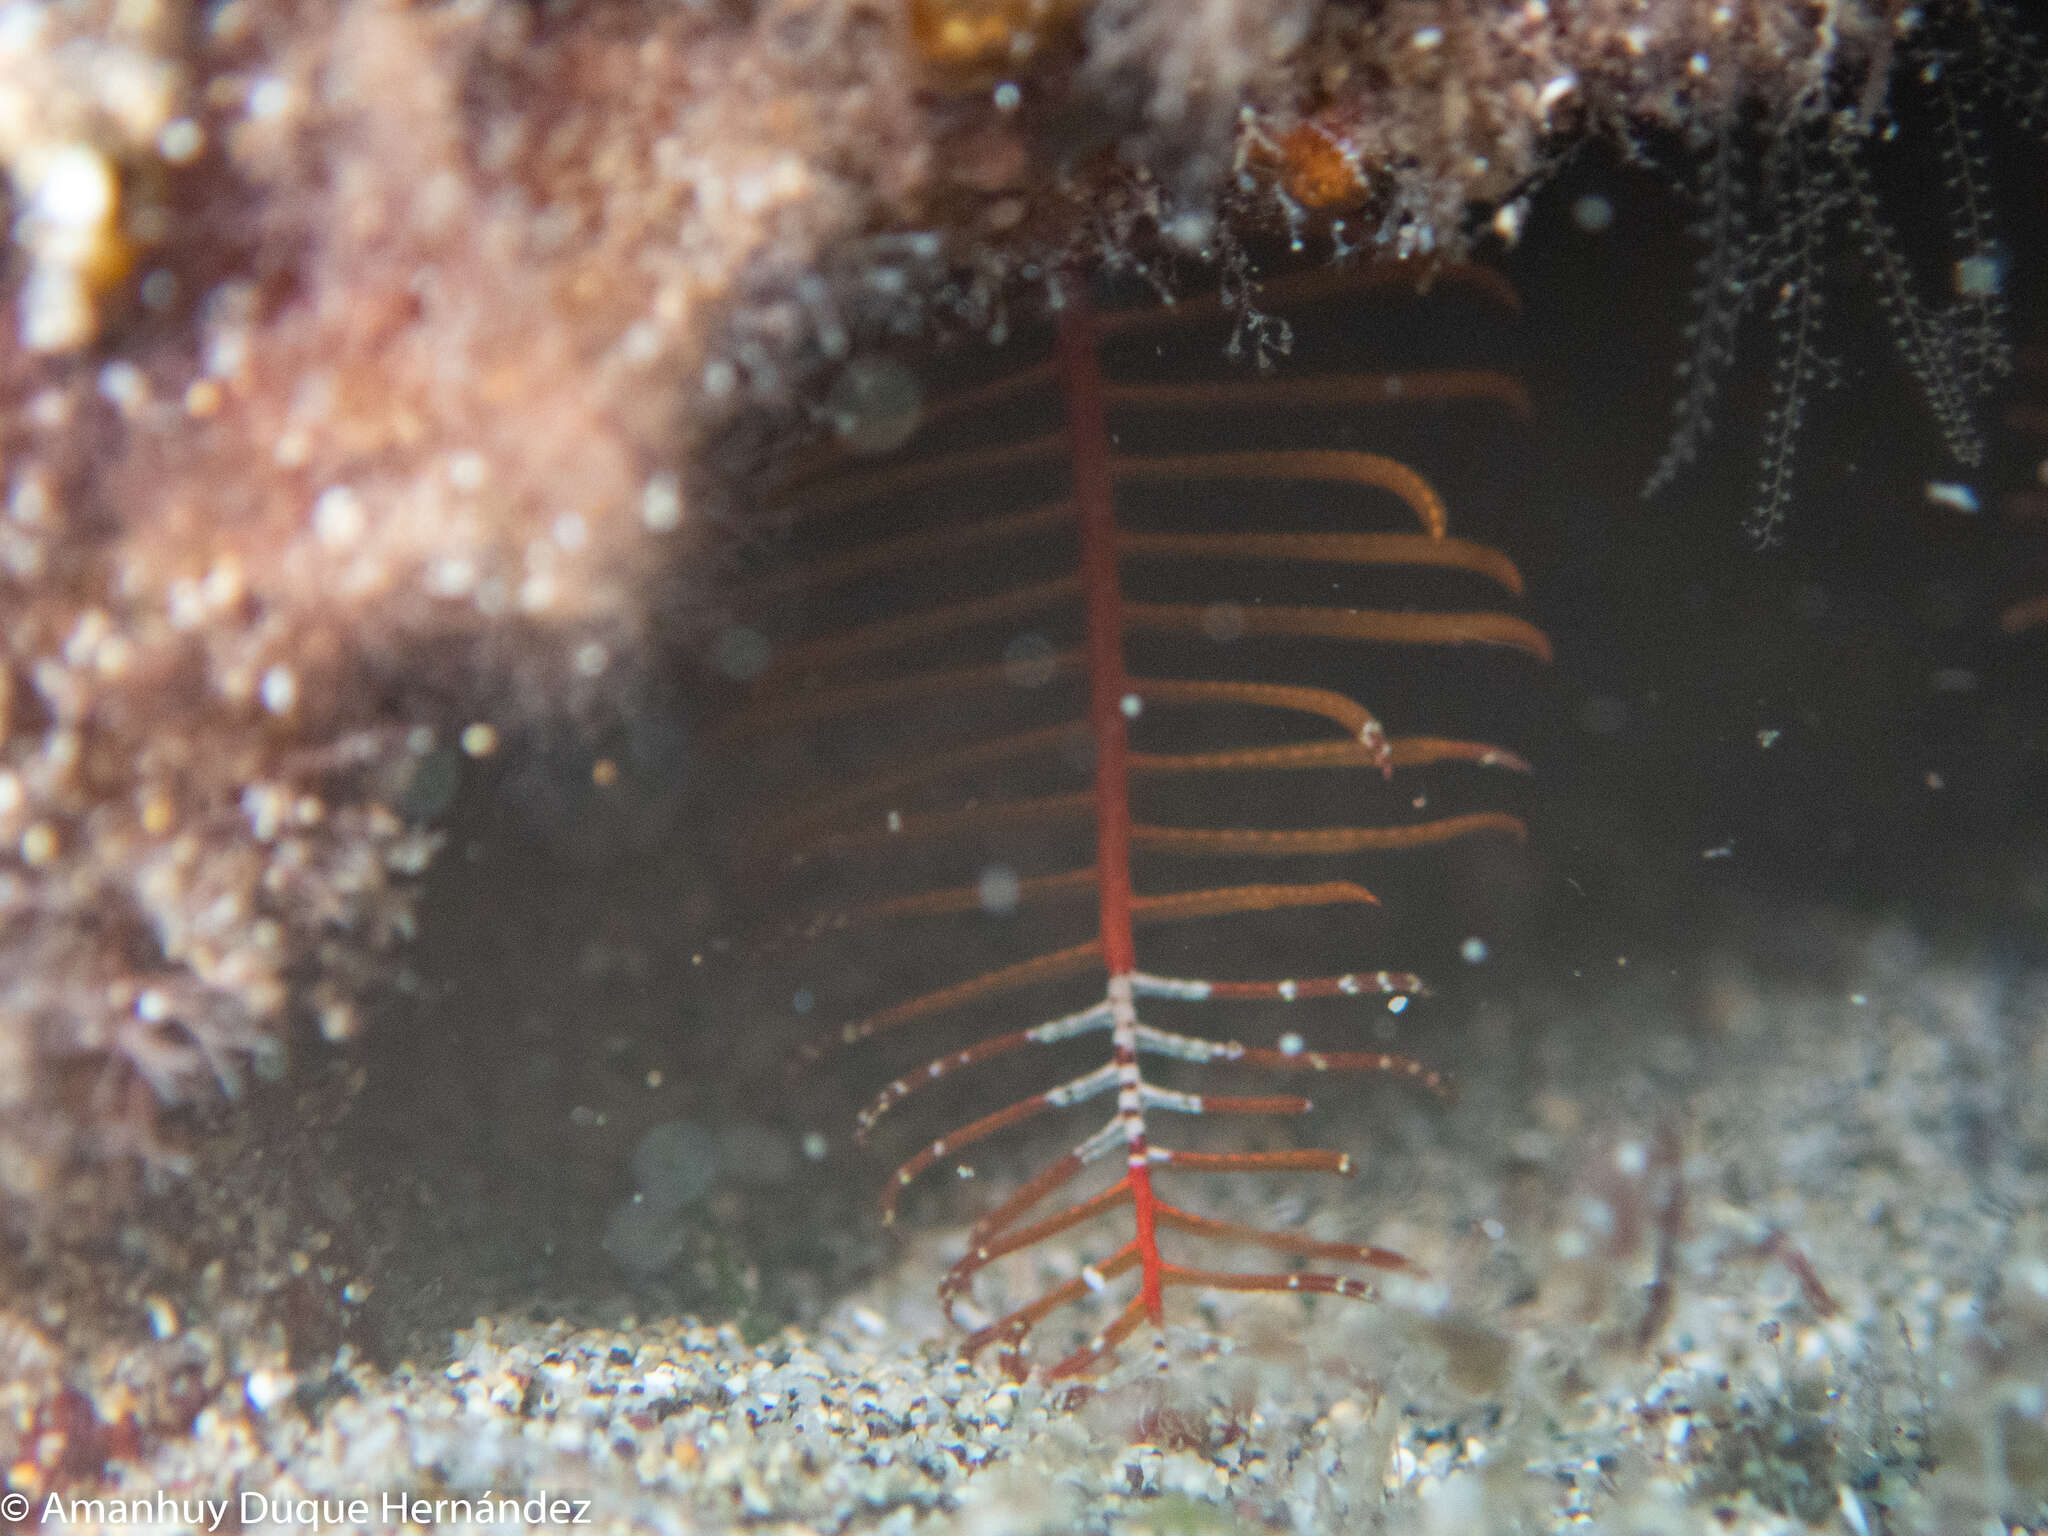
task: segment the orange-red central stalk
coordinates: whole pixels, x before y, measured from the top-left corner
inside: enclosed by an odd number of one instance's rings
[[[1067,284],[1058,337],[1058,360],[1066,408],[1072,496],[1078,512],[1089,678],[1089,718],[1094,760],[1094,793],[1101,946],[1114,1018],[1114,1051],[1120,1072],[1119,1113],[1125,1125],[1128,1169],[1141,1271],[1141,1297],[1147,1317],[1156,1328],[1163,1323],[1162,1261],[1156,1239],[1156,1206],[1143,1115],[1130,978],[1136,969],[1130,851],[1132,843],[1126,701],[1130,695],[1121,646],[1123,621],[1113,484],[1095,320],[1078,280]]]

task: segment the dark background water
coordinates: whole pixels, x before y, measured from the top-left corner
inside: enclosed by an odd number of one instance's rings
[[[1999,515],[2004,493],[2033,479],[2042,454],[1984,409],[1990,458],[1974,471],[1949,460],[1915,381],[1892,346],[1865,262],[1837,220],[1824,268],[1828,291],[1821,345],[1840,382],[1813,397],[1798,454],[1796,491],[1780,547],[1757,551],[1741,533],[1756,491],[1774,343],[1766,305],[1753,312],[1701,460],[1654,500],[1638,495],[1665,442],[1690,312],[1686,202],[1643,170],[1588,155],[1538,201],[1527,240],[1505,263],[1528,298],[1529,365],[1545,410],[1545,473],[1529,551],[1535,605],[1557,638],[1566,690],[1543,780],[1555,795],[1542,826],[1552,878],[1578,897],[1591,927],[1681,940],[1689,924],[1733,901],[1810,902],[1902,917],[1925,933],[2038,951],[2048,920],[2048,645],[1999,633],[1997,612],[2019,592],[2048,585],[2048,539]],[[1998,158],[2012,332],[2021,342],[2048,334],[2047,183],[2036,155]],[[1876,155],[1878,179],[1929,298],[1940,298],[1951,241],[1946,199],[1909,142]],[[1928,481],[1971,485],[1984,510],[1974,518],[1928,503]],[[1591,195],[1611,202],[1614,223],[1601,233],[1579,227],[1573,205]],[[1567,905],[1555,937],[1566,943],[1577,921]]]
[[[1821,343],[1841,383],[1813,399],[1783,546],[1758,552],[1741,533],[1754,500],[1773,345],[1768,320],[1753,315],[1701,461],[1654,501],[1638,494],[1667,439],[1693,279],[1688,205],[1664,176],[1588,152],[1540,195],[1517,250],[1492,255],[1522,293],[1525,313],[1500,343],[1529,383],[1537,408],[1506,475],[1468,463],[1453,528],[1503,544],[1528,577],[1527,611],[1557,642],[1549,675],[1477,693],[1538,771],[1513,797],[1533,828],[1526,855],[1467,863],[1409,951],[1380,960],[1429,970],[1444,996],[1403,1020],[1401,1039],[1468,1074],[1516,1069],[1470,1022],[1515,993],[1595,985],[1620,963],[1658,967],[1681,1014],[1726,950],[1794,974],[1820,961],[1811,913],[1885,923],[1994,964],[2041,954],[2048,922],[2048,638],[2001,636],[1996,615],[2017,592],[2048,587],[2047,536],[2009,526],[1996,511],[2003,491],[2029,482],[2040,453],[1991,420],[1992,460],[1968,474],[1953,466],[1889,338],[1853,241],[1838,228],[1827,255],[1828,319]],[[705,743],[707,658],[683,654],[630,720],[545,742],[508,741],[490,761],[464,762],[405,985],[387,998],[363,1062],[369,1081],[345,1132],[350,1156],[384,1192],[391,1338],[405,1339],[503,1304],[592,1311],[683,1308],[772,1319],[805,1311],[878,1260],[868,1206],[882,1165],[849,1154],[846,1121],[878,1081],[874,1064],[851,1060],[788,1078],[779,1067],[824,1018],[797,1005],[813,988],[802,954],[759,958],[744,941],[738,874],[718,854],[746,774],[717,769]],[[698,1209],[672,1274],[630,1280],[602,1247],[607,1217],[632,1195],[631,1150],[648,1127],[670,1120],[764,1128],[790,1152],[808,1129],[828,1136],[824,1161],[797,1161],[772,1199],[734,1172]],[[2038,155],[2001,157],[1999,193],[2014,338],[2048,337],[2048,184]],[[1930,296],[1944,280],[1949,214],[1908,145],[1875,171]],[[1986,508],[1974,518],[1928,506],[1926,484],[1966,479]],[[1462,939],[1484,935],[1486,964],[1458,960]],[[1612,222],[1585,228],[1585,198],[1604,199]],[[609,787],[592,782],[600,758],[618,772]]]

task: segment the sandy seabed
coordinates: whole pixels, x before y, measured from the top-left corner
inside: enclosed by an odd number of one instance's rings
[[[1216,1212],[1401,1249],[1427,1277],[1385,1276],[1378,1305],[1264,1296],[1179,1301],[1164,1369],[1141,1347],[1082,1395],[957,1356],[934,1290],[964,1231],[914,1225],[889,1267],[810,1326],[761,1339],[687,1318],[582,1328],[525,1310],[479,1319],[433,1354],[385,1371],[345,1344],[327,1373],[258,1368],[229,1379],[183,1434],[111,1454],[100,1479],[63,1485],[57,1508],[30,1465],[11,1474],[35,1528],[100,1525],[165,1529],[518,1529],[834,1532],[1294,1531],[1982,1532],[2042,1529],[2048,1507],[2048,976],[1934,959],[1904,929],[1815,918],[1804,978],[1726,958],[1705,964],[1678,1007],[1671,972],[1640,960],[1483,1010],[1475,1033],[1507,1070],[1475,1074],[1449,1111],[1380,1086],[1325,1108],[1375,1117],[1362,1180],[1323,1187],[1296,1178],[1215,1180]],[[988,1271],[971,1306],[994,1314],[1104,1256],[1082,1230]],[[95,1362],[98,1397],[163,1373],[197,1328]],[[26,1308],[6,1320],[10,1374],[26,1381],[38,1338]],[[1070,1335],[1048,1322],[1035,1350],[1050,1361]]]

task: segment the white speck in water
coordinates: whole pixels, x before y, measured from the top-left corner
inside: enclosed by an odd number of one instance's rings
[[[1922,495],[1928,504],[1967,515],[1976,515],[1981,512],[1981,503],[1973,487],[1959,482],[1927,481]]]
[[[263,705],[270,713],[282,715],[291,711],[297,699],[297,684],[294,674],[288,667],[276,665],[266,670],[260,682],[259,691]]]
[[[1481,938],[1474,936],[1465,939],[1460,947],[1460,956],[1468,964],[1481,964],[1488,958],[1489,948],[1486,942]]]
[[[36,220],[66,231],[94,229],[111,216],[118,200],[118,189],[113,166],[96,150],[83,145],[71,145],[50,155],[34,188],[32,206]]]
[[[834,382],[825,402],[826,414],[840,442],[851,452],[868,457],[889,453],[913,436],[921,423],[923,390],[915,374],[905,364],[886,356],[870,355],[851,358]]]
[[[983,909],[994,915],[1008,915],[1016,910],[1021,898],[1021,882],[1016,870],[1004,865],[994,864],[983,869],[978,884],[978,898]]]
[[[460,491],[471,492],[483,487],[488,473],[488,464],[482,455],[473,451],[463,451],[452,455],[448,462],[448,475],[451,485]]]
[[[450,556],[437,561],[429,568],[426,585],[429,591],[436,596],[454,598],[467,596],[475,585],[476,571],[472,562],[464,558]]]
[[[673,531],[680,525],[682,507],[679,479],[674,473],[664,472],[651,476],[642,493],[641,514],[643,523],[650,531],[661,533]]]
[[[1574,223],[1583,231],[1590,233],[1603,232],[1613,225],[1615,214],[1613,203],[1607,198],[1599,194],[1586,194],[1577,199],[1572,206],[1571,212]]]
[[[157,143],[158,152],[166,161],[174,165],[186,165],[197,157],[204,148],[204,132],[191,118],[180,117],[166,124],[158,134]]]
[[[148,382],[142,371],[131,362],[117,361],[102,368],[97,381],[98,391],[102,397],[119,408],[124,415],[132,415],[148,402],[149,394]]]
[[[314,504],[313,515],[314,533],[321,543],[331,548],[341,548],[353,543],[364,534],[367,520],[360,498],[348,487],[336,485],[324,490]]]
[[[1538,94],[1538,109],[1546,112],[1577,88],[1577,80],[1574,74],[1565,73],[1548,80]]]
[[[2003,291],[2005,266],[2002,258],[1995,253],[1982,252],[1955,261],[1953,276],[1955,292],[1963,298],[1993,298]]]
[[[161,1296],[152,1295],[146,1298],[145,1307],[153,1336],[159,1340],[165,1340],[176,1336],[180,1327],[178,1316],[172,1304]]]
[[[272,119],[283,115],[292,105],[293,93],[289,83],[274,77],[264,77],[254,84],[248,94],[247,103],[250,116],[258,120]]]
[[[1191,210],[1176,215],[1168,224],[1163,232],[1168,240],[1185,250],[1200,251],[1207,245],[1214,232],[1214,218],[1207,213]]]

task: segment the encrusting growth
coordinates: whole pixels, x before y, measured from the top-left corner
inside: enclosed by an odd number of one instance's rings
[[[1086,974],[1102,978],[1094,1002],[1026,1029],[990,1034],[890,1081],[858,1117],[862,1139],[919,1090],[998,1058],[1107,1033],[1109,1060],[932,1139],[895,1170],[882,1200],[887,1220],[918,1175],[993,1136],[1053,1111],[1114,1095],[1110,1119],[983,1214],[941,1290],[949,1311],[989,1264],[1113,1212],[1128,1212],[1128,1237],[1105,1259],[970,1334],[969,1354],[997,1344],[1020,1374],[1026,1337],[1045,1318],[1130,1275],[1136,1289],[1107,1325],[1049,1369],[1055,1380],[1088,1372],[1143,1326],[1161,1330],[1171,1289],[1373,1297],[1367,1281],[1336,1272],[1198,1268],[1169,1256],[1170,1235],[1250,1248],[1358,1270],[1413,1269],[1399,1253],[1202,1216],[1169,1201],[1158,1180],[1182,1173],[1353,1172],[1349,1154],[1321,1149],[1189,1151],[1161,1143],[1158,1115],[1295,1116],[1312,1106],[1298,1094],[1211,1094],[1167,1086],[1153,1063],[1230,1066],[1282,1073],[1392,1074],[1448,1097],[1447,1079],[1413,1057],[1388,1050],[1313,1050],[1292,1032],[1270,1049],[1164,1029],[1140,1017],[1140,1004],[1416,996],[1428,991],[1419,976],[1389,969],[1278,980],[1211,980],[1157,975],[1139,966],[1138,926],[1213,917],[1376,905],[1372,892],[1341,878],[1140,892],[1133,877],[1140,857],[1293,860],[1420,846],[1481,834],[1525,835],[1516,816],[1475,810],[1383,825],[1260,827],[1158,825],[1133,813],[1139,785],[1364,769],[1367,784],[1425,764],[1527,769],[1514,753],[1480,742],[1439,737],[1391,738],[1371,711],[1339,690],[1240,676],[1154,678],[1127,671],[1126,647],[1149,633],[1341,646],[1482,647],[1547,662],[1548,640],[1506,612],[1135,602],[1126,596],[1131,567],[1169,565],[1184,583],[1273,563],[1341,571],[1414,570],[1518,593],[1521,578],[1503,554],[1449,535],[1443,502],[1422,475],[1390,458],[1354,450],[1128,451],[1111,446],[1111,404],[1220,410],[1366,401],[1526,407],[1512,381],[1483,369],[1125,387],[1103,377],[1101,334],[1151,324],[1157,312],[1097,313],[1072,279],[1062,288],[1053,371],[1032,379],[1058,385],[1065,429],[1014,447],[979,448],[801,484],[781,505],[794,526],[871,520],[876,534],[766,574],[751,591],[831,611],[834,588],[854,612],[782,650],[722,728],[727,743],[752,748],[826,725],[825,754],[845,748],[836,733],[871,727],[904,739],[903,712],[945,724],[987,704],[990,716],[1063,680],[1085,683],[1083,716],[973,734],[776,811],[749,846],[814,871],[831,862],[916,863],[932,850],[971,852],[1003,834],[1092,830],[1089,864],[1001,878],[999,885],[930,886],[835,907],[801,929],[809,935],[1093,899],[1095,936],[913,996],[846,1023],[809,1060],[1017,990]],[[1315,529],[1241,532],[1242,508],[1218,531],[1128,527],[1123,500],[1162,480],[1185,496],[1191,487],[1287,487],[1304,495]],[[993,462],[1067,472],[1048,500],[905,531],[888,513],[889,497],[986,473]],[[1035,675],[1022,676],[1015,642],[1005,662],[869,672],[880,656],[967,644],[974,631],[1079,603],[1077,643],[1026,648]],[[1338,739],[1268,740],[1188,751],[1136,750],[1133,722],[1221,711],[1271,726],[1304,719],[1338,727]],[[856,583],[902,581],[907,594],[955,590],[931,562],[971,551],[992,590],[876,620]],[[1086,792],[1034,796],[1015,789],[1018,767],[1049,758],[1086,763]],[[1042,539],[1071,531],[1078,537],[1078,570],[1041,581],[1027,560]],[[1048,1215],[1041,1209],[1092,1165],[1115,1157],[1123,1170],[1108,1186]],[[1360,497],[1397,505],[1420,531],[1355,531]],[[1003,789],[914,810],[968,773],[995,774]],[[934,415],[982,405],[1017,388],[1013,378],[951,400]]]

